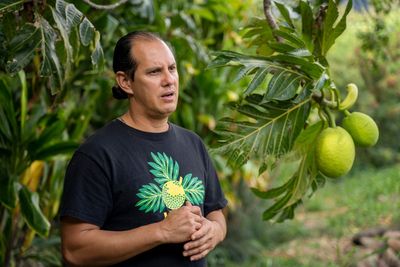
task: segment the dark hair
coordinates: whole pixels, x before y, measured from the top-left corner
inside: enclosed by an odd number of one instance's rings
[[[133,80],[135,71],[137,67],[137,63],[131,52],[134,42],[141,40],[145,40],[152,41],[156,40],[163,41],[159,36],[155,34],[150,32],[140,31],[133,31],[120,38],[117,43],[114,50],[113,61],[113,69],[114,73],[121,71],[125,72],[125,74]],[[120,88],[118,84],[112,88],[113,97],[117,99],[124,99],[128,98],[128,94]]]

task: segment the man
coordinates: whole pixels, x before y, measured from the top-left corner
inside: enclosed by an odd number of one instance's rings
[[[113,88],[113,96],[118,99],[128,98],[129,108],[127,112],[98,131],[85,142],[75,153],[67,169],[61,209],[61,231],[63,256],[66,262],[73,266],[102,266],[106,265],[125,266],[206,266],[205,256],[226,236],[226,222],[221,210],[227,203],[221,190],[216,173],[205,147],[197,135],[169,122],[167,117],[176,110],[179,90],[179,80],[174,56],[167,44],[155,35],[147,32],[132,32],[120,39],[115,48],[113,66],[118,86]]]

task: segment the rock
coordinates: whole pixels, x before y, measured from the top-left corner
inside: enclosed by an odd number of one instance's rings
[[[400,241],[400,231],[389,230],[385,232],[383,236],[384,238],[393,239],[399,239]]]
[[[389,248],[385,250],[385,251],[382,255],[381,259],[384,260],[388,267],[400,267],[400,260],[397,256],[395,252],[390,248]]]
[[[396,252],[400,252],[400,239],[389,238],[387,242],[387,244],[392,250]]]

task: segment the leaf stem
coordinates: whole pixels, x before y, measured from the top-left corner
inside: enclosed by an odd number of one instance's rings
[[[102,5],[96,4],[92,2],[89,0],[83,0],[84,2],[92,7],[97,9],[110,10],[116,8],[121,5],[129,1],[127,0],[121,0],[118,2],[113,4],[107,5]]]
[[[328,122],[330,127],[335,128],[336,126],[335,118],[334,115],[327,106],[324,106],[323,109],[324,113],[326,114],[328,118]]]
[[[271,12],[271,1],[269,0],[264,0],[263,3],[264,12],[267,22],[273,31],[279,28]],[[282,38],[273,34],[276,40],[281,43],[283,40]]]

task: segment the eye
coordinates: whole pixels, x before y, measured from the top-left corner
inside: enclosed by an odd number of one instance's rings
[[[160,71],[160,69],[155,69],[151,70],[147,73],[154,75],[154,74],[158,74]]]
[[[176,69],[176,65],[172,65],[170,66],[169,67],[170,72],[171,71],[175,71]]]

